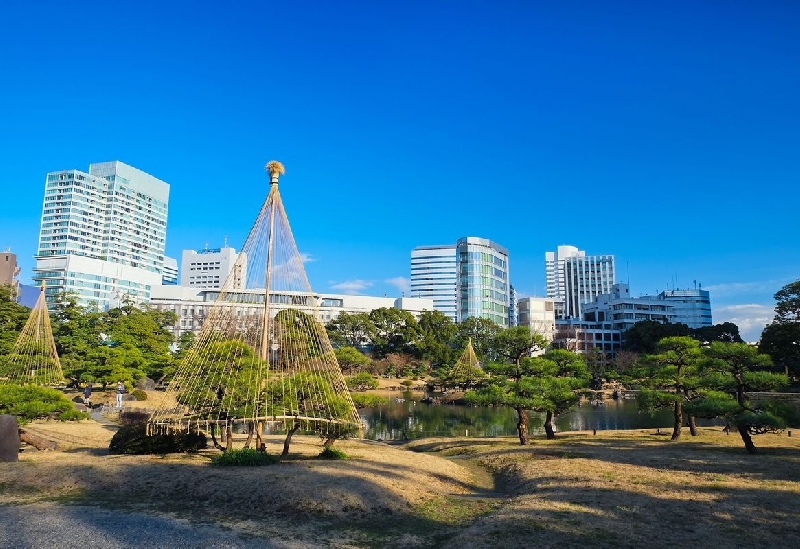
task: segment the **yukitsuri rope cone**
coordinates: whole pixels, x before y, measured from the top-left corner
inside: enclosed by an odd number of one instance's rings
[[[5,359],[4,372],[0,374],[0,380],[16,384],[30,384],[44,386],[56,386],[63,385],[65,381],[54,341],[49,315],[45,298],[45,288],[44,283],[37,301],[11,352]]]
[[[271,161],[266,166],[271,178],[269,193],[230,274],[203,323],[201,330],[168,386],[162,405],[151,414],[148,423],[149,433],[167,433],[179,430],[209,432],[213,437],[216,430],[248,432],[247,447],[255,433],[257,447],[261,448],[262,426],[267,422],[273,429],[283,427],[289,435],[298,429],[316,431],[330,440],[360,431],[361,423],[325,329],[319,320],[317,299],[312,292],[278,190],[278,178],[285,172],[281,162]]]
[[[464,351],[452,369],[449,376],[449,380],[451,384],[466,389],[475,386],[476,383],[486,377],[486,375],[477,358],[470,338]]]

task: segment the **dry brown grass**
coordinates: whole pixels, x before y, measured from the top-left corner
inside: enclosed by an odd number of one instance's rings
[[[66,500],[169,513],[194,520],[224,524],[239,533],[279,540],[301,540],[309,546],[374,547],[626,547],[671,547],[687,544],[705,547],[794,547],[800,534],[800,439],[782,434],[755,437],[761,455],[746,455],[738,437],[710,429],[676,443],[647,431],[602,432],[596,436],[583,433],[561,433],[556,441],[537,440],[523,448],[513,439],[425,439],[398,446],[362,441],[338,441],[335,446],[351,456],[347,461],[316,460],[321,447],[319,438],[295,437],[290,460],[265,468],[223,468],[210,466],[208,455],[132,456],[103,455],[112,430],[90,421],[71,424],[45,423],[31,425],[32,430],[58,440],[66,452],[24,452],[19,463],[0,467],[0,504]],[[282,438],[268,437],[268,452],[277,453]]]

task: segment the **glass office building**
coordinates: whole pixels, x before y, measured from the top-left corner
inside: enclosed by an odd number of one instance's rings
[[[503,327],[509,327],[509,313],[510,293],[508,253],[507,249],[487,239],[475,237],[466,237],[458,240],[456,248],[458,267],[458,275],[456,292],[458,308],[457,317],[459,322],[471,317],[486,318]]]

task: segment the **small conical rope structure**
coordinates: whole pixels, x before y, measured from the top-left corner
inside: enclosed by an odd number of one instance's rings
[[[65,381],[53,336],[50,318],[45,298],[45,289],[43,284],[36,303],[11,352],[6,358],[6,376],[8,381],[15,384],[29,384],[45,386],[54,386],[63,385]]]
[[[150,433],[213,429],[242,423],[260,439],[262,421],[282,424],[287,429],[303,427],[332,437],[361,431],[361,422],[325,329],[320,320],[317,299],[312,292],[278,190],[278,176],[283,173],[283,165],[273,161],[266,165],[271,177],[270,190],[229,276],[204,321],[199,334],[179,366],[160,407],[151,414],[148,424]]]
[[[452,369],[450,375],[450,379],[453,384],[468,388],[475,385],[476,382],[486,377],[485,373],[481,367],[476,355],[470,338],[464,351]]]

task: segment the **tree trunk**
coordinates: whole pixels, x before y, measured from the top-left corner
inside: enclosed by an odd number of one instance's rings
[[[265,447],[265,443],[263,441],[262,436],[263,424],[259,420],[256,424],[256,447],[258,451],[262,452],[266,451]]]
[[[230,423],[226,423],[226,429],[225,427],[226,437],[226,451],[232,450],[233,446],[233,441],[231,425]]]
[[[689,415],[688,418],[688,424],[690,431],[691,436],[697,436],[698,434],[697,430],[696,417],[693,415]]]
[[[544,423],[544,427],[546,434],[547,440],[551,440],[555,439],[555,433],[552,422],[553,418],[553,412],[548,410],[546,413],[546,418]]]
[[[215,448],[221,451],[224,451],[224,449],[218,442],[216,438],[216,424],[212,423],[210,427],[210,433],[213,445]]]
[[[254,428],[253,426],[253,422],[249,422],[247,423],[248,431],[248,435],[245,443],[243,447],[245,449],[249,449],[251,441],[252,441]]]
[[[41,451],[50,450],[57,450],[57,443],[55,442],[33,434],[23,429],[18,430],[20,441],[25,442],[30,445]]]
[[[337,439],[336,437],[331,435],[332,436],[328,436],[322,446],[326,449],[331,448]]]
[[[743,441],[746,449],[749,454],[756,454],[757,450],[755,446],[749,433],[746,425],[739,425],[738,430]]]
[[[680,400],[676,400],[674,407],[674,421],[673,432],[670,440],[676,440],[680,437],[682,428],[683,418],[682,407],[682,403]]]
[[[301,425],[299,421],[294,423],[294,426],[288,430],[286,437],[284,441],[283,450],[280,456],[287,456],[289,452],[290,445],[293,434],[299,429]]]
[[[529,415],[527,410],[521,408],[517,408],[516,410],[518,414],[518,422],[517,426],[519,439],[521,445],[527,445],[529,440]]]

